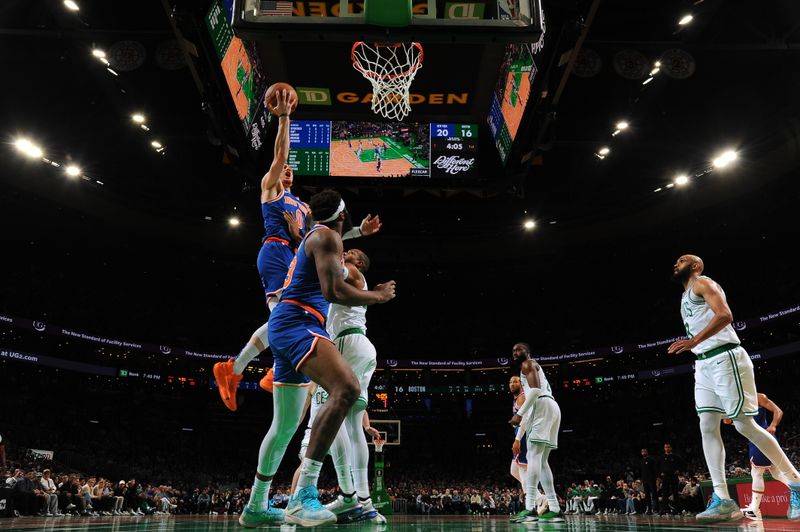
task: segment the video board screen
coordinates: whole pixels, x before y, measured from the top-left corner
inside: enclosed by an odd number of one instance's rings
[[[490,106],[489,114],[487,120],[502,161],[506,163],[513,143],[516,138],[532,89],[532,85],[537,71],[530,44],[509,44],[507,48]]]
[[[299,120],[291,122],[289,163],[298,175],[323,175],[348,177],[395,178],[411,177],[428,178],[477,177],[477,154],[478,126],[474,124],[431,124],[396,122],[392,123],[335,121],[307,121]]]

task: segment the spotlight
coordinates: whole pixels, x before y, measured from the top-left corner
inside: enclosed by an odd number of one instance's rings
[[[598,150],[598,155],[602,155],[603,156],[607,155],[610,151],[610,148],[606,146],[604,146]]]
[[[235,227],[240,225],[240,220],[236,217],[230,217],[228,221],[229,225]]]
[[[143,114],[139,113],[134,113],[131,117],[134,122],[138,124],[143,124],[145,121],[145,117]]]
[[[99,59],[103,59],[106,57],[106,53],[101,49],[96,48],[92,50],[92,55],[97,58]]]
[[[68,10],[73,11],[79,11],[79,7],[77,3],[72,0],[64,0],[63,4]]]
[[[526,230],[530,230],[534,229],[536,224],[535,223],[534,221],[529,219],[524,222],[523,226]]]
[[[154,140],[151,142],[151,146],[157,149],[159,149],[163,147],[163,146],[159,141],[155,140]]]
[[[657,193],[661,191],[662,189],[660,186],[658,189],[657,187],[654,191],[654,193]]]
[[[667,183],[669,184],[665,185],[665,188],[673,188],[675,186],[674,183]]]
[[[140,124],[141,129],[143,129],[144,131],[148,131],[151,129],[145,124]]]
[[[649,75],[652,76],[656,75],[660,70],[660,67],[655,67],[650,71]]]
[[[34,158],[38,158],[42,157],[43,153],[42,149],[27,139],[22,138],[15,141],[15,147],[24,154],[29,157]]]
[[[652,81],[653,81],[654,78],[653,77],[649,77],[641,84],[646,85]]]
[[[684,175],[680,175],[675,178],[675,184],[679,186],[683,186],[687,184],[688,184],[689,180],[688,176]]]
[[[654,63],[654,67],[659,68],[661,67],[661,61],[659,60]]]
[[[693,16],[691,14],[687,14],[682,17],[678,22],[679,26],[684,26],[688,24],[693,20]]]
[[[116,76],[118,76],[118,73],[112,69],[111,68],[107,68],[107,71],[113,75]],[[108,64],[107,61],[104,60],[104,63],[105,61],[107,65]]]
[[[729,164],[737,159],[738,155],[734,150],[728,150],[713,159],[712,163],[715,168],[722,168],[728,166]]]
[[[81,174],[81,169],[78,167],[74,165],[70,165],[66,167],[65,168],[65,173],[70,177],[76,177]]]
[[[629,126],[628,122],[624,121],[619,121],[616,125],[616,129],[620,131],[622,131],[628,128]]]

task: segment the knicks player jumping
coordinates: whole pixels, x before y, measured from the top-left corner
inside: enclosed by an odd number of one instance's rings
[[[266,235],[258,255],[257,266],[270,313],[277,304],[282,286],[297,246],[305,232],[305,220],[309,207],[290,192],[293,182],[293,169],[286,164],[289,150],[289,133],[290,125],[289,110],[293,108],[294,102],[288,91],[279,91],[275,111],[280,115],[273,161],[269,170],[261,180],[261,207]],[[232,412],[237,410],[237,389],[245,369],[251,361],[269,346],[267,322],[258,328],[236,358],[214,364],[213,371],[222,401]],[[344,235],[344,239],[374,234],[381,228],[380,218],[367,215],[359,228],[354,228]],[[261,387],[271,392],[272,374],[268,374],[261,382]]]
[[[522,492],[526,494],[527,448],[527,442],[523,437],[525,428],[519,427],[514,428],[515,439],[515,443],[512,447],[512,457],[510,469],[510,474],[521,483]],[[512,411],[513,415],[516,415],[525,402],[525,395],[522,390],[522,384],[519,376],[515,375],[509,379],[509,390],[514,398],[513,402]],[[519,442],[519,450],[515,452],[513,450]]]
[[[772,463],[771,470],[782,475],[790,489],[789,519],[800,519],[800,475],[771,433],[756,423],[754,417],[758,415],[758,401],[752,361],[740,344],[739,338],[731,325],[733,318],[722,288],[715,282],[702,274],[704,267],[703,261],[695,255],[685,255],[680,257],[674,266],[673,279],[682,284],[684,289],[681,301],[681,312],[688,339],[675,342],[667,349],[669,353],[693,352],[697,359],[695,363],[695,402],[699,418],[704,454],[713,484],[714,494],[706,510],[697,515],[698,520],[721,521],[740,518],[742,514],[736,502],[730,498],[725,473],[725,454],[720,421],[729,417],[738,432],[747,438]]]
[[[343,253],[341,236],[344,224],[350,221],[339,193],[326,189],[310,199],[310,212],[317,223],[306,233],[289,268],[281,299],[270,316],[269,339],[275,361],[274,369],[273,420],[260,448],[258,464],[250,499],[239,519],[240,524],[251,527],[284,522],[304,526],[314,526],[336,522],[336,515],[321,505],[316,486],[323,460],[343,421],[359,397],[360,388],[358,380],[327,333],[325,326],[329,303],[356,306],[387,302],[395,297],[395,283],[390,281],[371,290],[360,290],[346,282],[342,260]],[[295,492],[291,496],[285,513],[270,506],[268,497],[270,485],[291,439],[301,421],[310,379],[328,391],[326,405],[316,416]]]
[[[526,343],[520,342],[513,346],[512,352],[516,365],[520,366],[520,378],[525,396],[525,402],[508,423],[520,427],[520,434],[524,431],[528,446],[525,509],[511,518],[511,522],[526,523],[539,521],[554,522],[564,521],[564,515],[560,507],[555,489],[553,475],[548,462],[550,452],[558,447],[558,434],[561,418],[560,408],[553,397],[551,388],[541,367],[531,356],[530,346]],[[541,516],[536,512],[538,487],[541,482],[550,509]],[[519,454],[521,446],[519,432],[512,451]]]

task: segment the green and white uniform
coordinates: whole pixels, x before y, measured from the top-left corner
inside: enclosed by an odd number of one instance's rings
[[[377,364],[375,348],[366,335],[366,306],[356,306],[352,307],[336,304],[330,304],[327,320],[327,331],[348,364],[353,370],[360,384],[361,392],[354,408],[365,411],[368,401],[368,387]],[[366,279],[360,273],[363,283],[363,290],[368,290]]]
[[[754,416],[758,413],[757,395],[753,365],[749,355],[740,345],[740,340],[733,327],[729,324],[719,332],[699,344],[692,351],[697,357],[695,364],[695,399],[697,413],[710,412],[720,413],[731,419],[743,415]],[[681,301],[681,314],[687,334],[691,338],[703,330],[714,317],[714,312],[702,297],[693,292],[693,281],[683,294]]]
[[[301,462],[305,456],[306,449],[308,446],[310,439],[311,430],[315,418],[320,409],[324,406],[328,399],[328,394],[325,389],[318,385],[311,399],[309,411],[309,420],[301,444],[299,455]]]
[[[558,448],[558,435],[561,419],[561,411],[552,394],[552,390],[541,366],[536,362],[537,372],[542,393],[536,400],[532,407],[523,420],[521,426],[525,428],[529,449],[531,444],[543,444],[551,448]],[[532,393],[526,376],[521,373],[520,378],[526,398]]]

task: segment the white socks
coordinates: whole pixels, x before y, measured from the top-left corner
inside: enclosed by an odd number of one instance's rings
[[[317,484],[322,466],[322,462],[317,461],[309,458],[304,458],[302,462],[301,471],[297,485],[297,491],[308,486],[316,486]]]
[[[561,510],[557,495],[555,490],[553,474],[548,462],[550,449],[546,449],[543,456],[539,481],[547,499],[549,511],[559,513]]]
[[[248,342],[234,361],[233,370],[237,375],[241,375],[248,364],[264,350],[269,347],[268,336],[268,321],[255,331]]]

